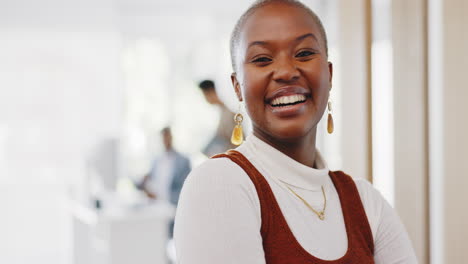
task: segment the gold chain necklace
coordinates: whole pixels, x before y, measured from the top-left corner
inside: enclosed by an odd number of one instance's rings
[[[321,186],[322,193],[324,198],[324,205],[322,210],[321,211],[317,211],[299,195],[289,187],[290,186],[284,185],[296,196],[310,209],[318,216],[320,220],[324,220],[325,216],[326,204],[327,201],[325,193],[323,186]]]

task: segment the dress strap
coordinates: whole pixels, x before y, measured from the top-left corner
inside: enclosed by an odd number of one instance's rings
[[[261,233],[263,238],[266,239],[270,225],[271,219],[271,212],[276,211],[275,203],[270,202],[275,199],[272,191],[268,183],[261,173],[248,161],[246,157],[239,152],[235,150],[229,150],[225,153],[215,155],[210,158],[228,158],[242,168],[250,178],[254,185],[259,199],[261,211]]]
[[[330,171],[329,174],[339,196],[340,202],[343,212],[346,229],[353,232],[350,232],[351,238],[359,244],[365,244],[370,252],[374,253],[374,243],[371,228],[357,188],[355,183],[351,176],[348,175],[341,171]]]

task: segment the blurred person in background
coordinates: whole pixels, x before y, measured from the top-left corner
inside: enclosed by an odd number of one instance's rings
[[[220,110],[220,117],[218,125],[216,132],[214,136],[204,148],[202,151],[206,156],[210,157],[216,154],[222,153],[226,151],[235,147],[231,142],[231,134],[234,126],[233,119],[234,114],[225,106],[218,96],[216,91],[215,84],[212,80],[204,80],[199,83],[199,87],[202,91],[204,95],[207,102],[213,105],[217,105]]]
[[[161,135],[163,140],[164,150],[162,154],[155,158],[152,164],[150,172],[146,175],[138,186],[149,198],[166,201],[174,205],[177,205],[181,189],[184,181],[191,169],[191,167],[189,159],[174,149],[172,142],[172,135],[170,127],[166,127],[161,130]]]
[[[161,132],[164,148],[164,152],[154,159],[150,172],[144,176],[143,180],[137,185],[138,189],[142,190],[149,198],[168,202],[177,207],[177,205],[182,187],[185,179],[191,170],[191,167],[189,159],[174,149],[172,142],[172,136],[170,127],[166,127],[161,130]],[[172,238],[173,226],[174,224],[172,220],[170,227],[170,235]]]

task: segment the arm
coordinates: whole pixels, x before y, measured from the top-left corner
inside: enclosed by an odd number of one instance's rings
[[[178,206],[175,224],[175,243],[179,264],[228,264],[232,263],[255,264],[264,264],[265,262],[260,230],[261,222],[259,201],[253,184],[243,170],[227,159],[209,160],[191,172],[184,184]]]
[[[151,179],[150,179],[156,166],[156,162],[154,162],[152,167],[150,171],[144,176],[142,181],[136,184],[136,188],[139,190],[143,191],[148,197],[152,199],[156,199],[157,197],[155,193],[151,192],[148,188],[148,184]]]
[[[147,187],[148,182],[150,177],[150,174],[146,174],[148,175],[145,175],[141,183],[137,185],[137,188],[145,193],[147,196],[148,197],[152,199],[157,199],[157,195],[149,190]]]
[[[190,160],[186,157],[182,157],[182,160],[179,171],[176,174],[171,187],[171,195],[170,199],[171,203],[172,203],[177,206],[179,199],[181,190],[186,179],[191,170]]]
[[[390,205],[382,196],[371,184],[364,180],[359,180],[357,182],[373,234],[374,240],[374,258],[376,264],[413,264],[418,263],[410,240],[404,226],[403,225],[395,210]]]

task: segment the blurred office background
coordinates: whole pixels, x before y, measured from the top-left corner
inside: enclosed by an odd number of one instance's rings
[[[173,209],[160,204],[149,206],[132,184],[149,171],[152,158],[163,150],[158,131],[169,123],[172,127],[175,147],[190,158],[194,167],[204,159],[200,151],[216,130],[218,114],[216,108],[207,104],[197,86],[198,81],[208,78],[215,80],[220,97],[232,111],[238,110],[230,82],[229,37],[235,21],[252,1],[248,0],[227,1],[213,0],[186,1],[176,0],[14,0],[0,0],[0,263],[72,264],[77,263],[162,263],[158,257],[173,252],[163,242],[166,236],[163,224],[173,213]],[[468,215],[466,206],[468,185],[468,103],[468,89],[465,72],[468,67],[468,2],[460,0],[304,0],[322,18],[329,35],[330,55],[335,71],[331,96],[334,103],[335,133],[329,136],[321,123],[318,144],[332,169],[342,169],[354,176],[368,178],[398,211],[410,235],[420,263],[459,264],[468,262]]]

